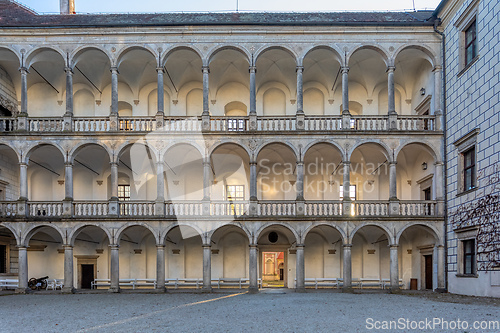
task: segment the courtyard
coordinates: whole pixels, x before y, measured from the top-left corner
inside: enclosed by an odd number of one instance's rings
[[[265,289],[256,295],[243,292],[205,293],[189,293],[185,292],[160,294],[136,293],[131,292],[116,294],[98,293],[65,295],[47,292],[24,295],[5,295],[0,297],[0,332],[237,332],[364,332],[373,331],[396,332],[499,332],[500,300],[491,298],[481,298],[424,292],[395,294],[368,292],[357,294],[324,291],[300,293],[282,289]],[[472,325],[479,325],[477,330]]]

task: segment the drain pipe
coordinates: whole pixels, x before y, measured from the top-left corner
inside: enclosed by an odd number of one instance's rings
[[[447,166],[447,119],[446,88],[446,58],[445,60],[446,52],[445,46],[446,38],[444,32],[439,31],[437,27],[441,25],[441,19],[437,17],[437,8],[435,14],[436,16],[433,27],[435,32],[441,36],[442,46],[442,97],[443,127],[444,145],[443,149],[444,177],[444,220],[445,222],[444,227],[445,231],[444,238],[445,266],[445,290],[448,291],[448,238],[447,234],[448,230],[448,200],[447,183],[448,179],[447,177],[448,173]],[[441,6],[446,1],[444,1],[439,5]]]

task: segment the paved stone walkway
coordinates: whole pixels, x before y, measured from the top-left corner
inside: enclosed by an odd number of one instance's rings
[[[383,294],[379,293],[349,294],[330,292],[316,292],[298,293],[281,290],[268,290],[259,294],[233,293],[216,293],[212,294],[188,293],[147,294],[143,293],[99,294],[80,294],[68,295],[52,294],[8,295],[0,297],[0,332],[350,332],[500,332],[500,328],[473,330],[473,321],[500,321],[500,308],[498,300],[489,300],[422,293],[416,296]],[[423,327],[412,329],[411,325],[425,324],[425,320],[433,322],[433,318],[448,321],[450,326],[458,320],[468,321],[469,329],[440,329],[444,326]],[[386,330],[375,329],[391,322],[407,325],[401,329]]]

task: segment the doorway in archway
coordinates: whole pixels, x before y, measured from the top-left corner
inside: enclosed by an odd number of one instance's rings
[[[285,252],[262,252],[262,287],[280,288],[285,287],[284,267],[285,267]]]

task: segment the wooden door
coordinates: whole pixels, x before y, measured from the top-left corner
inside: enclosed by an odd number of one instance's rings
[[[425,289],[433,289],[433,264],[432,255],[426,255],[424,256],[425,264]]]

